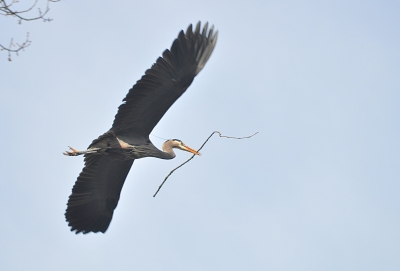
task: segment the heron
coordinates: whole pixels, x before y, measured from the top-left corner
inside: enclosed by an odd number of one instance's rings
[[[71,147],[63,155],[72,156],[84,155],[84,167],[77,179],[72,189],[72,193],[69,197],[65,217],[72,232],[79,233],[100,232],[105,233],[109,226],[118,203],[123,185],[135,159],[147,157],[154,157],[162,159],[173,159],[175,155],[173,148],[189,152],[196,155],[202,155],[197,151],[177,139],[167,140],[162,146],[162,150],[155,147],[149,138],[151,132],[166,112],[172,105],[187,89],[193,81],[195,76],[203,69],[214,49],[217,41],[218,33],[212,25],[209,29],[207,22],[201,29],[201,22],[198,22],[195,28],[190,24],[185,33],[182,29],[170,48],[166,49],[163,53],[130,90],[119,107],[113,123],[111,129],[94,140],[85,151],[80,151]]]

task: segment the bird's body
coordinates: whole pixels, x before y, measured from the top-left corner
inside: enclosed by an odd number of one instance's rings
[[[65,151],[65,155],[75,156],[85,154],[85,165],[72,190],[65,216],[72,231],[87,233],[92,232],[105,232],[110,224],[114,210],[117,206],[121,190],[127,175],[135,159],[146,157],[155,157],[163,159],[173,159],[175,155],[172,149],[176,148],[198,154],[200,154],[176,139],[166,141],[163,146],[163,151],[156,148],[149,139],[149,134],[168,109],[188,88],[197,74],[201,71],[214,49],[217,39],[217,32],[213,34],[213,27],[207,32],[208,25],[206,24],[201,31],[199,22],[193,32],[191,24],[185,33],[181,31],[169,50],[165,50],[162,57],[158,58],[156,62],[134,86],[129,91],[118,111],[111,129],[92,142],[86,151],[78,151],[72,148],[70,153]]]

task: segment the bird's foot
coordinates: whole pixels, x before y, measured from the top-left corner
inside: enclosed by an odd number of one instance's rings
[[[81,151],[79,151],[69,146],[68,146],[71,151],[67,151],[63,152],[64,155],[69,156],[77,156],[81,154]]]
[[[95,153],[102,148],[90,148],[85,151],[80,151],[73,148],[69,146],[68,146],[71,151],[67,151],[63,152],[64,155],[69,156],[76,156],[86,154]]]

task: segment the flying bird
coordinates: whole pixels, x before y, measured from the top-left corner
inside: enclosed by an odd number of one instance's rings
[[[200,153],[186,145],[178,139],[167,140],[163,145],[161,150],[155,147],[149,139],[149,135],[156,125],[171,106],[186,90],[191,84],[195,77],[203,68],[213,51],[217,41],[218,31],[214,32],[214,27],[208,28],[208,22],[201,28],[200,21],[193,30],[190,24],[185,33],[181,31],[169,50],[165,50],[152,66],[130,90],[120,106],[116,115],[111,129],[93,141],[85,151],[79,151],[71,147],[63,154],[70,156],[84,155],[84,168],[78,177],[68,201],[65,216],[71,231],[78,233],[100,232],[104,233],[108,228],[119,200],[122,187],[135,159],[147,157],[154,157],[164,159],[171,159],[175,157],[174,148],[200,155]]]

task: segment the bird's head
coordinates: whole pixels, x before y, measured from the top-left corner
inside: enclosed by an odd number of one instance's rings
[[[189,152],[200,156],[201,154],[201,153],[192,148],[191,148],[183,143],[181,140],[177,139],[169,139],[171,140],[167,140],[163,145],[163,150],[165,145],[166,148],[169,144],[172,148],[174,148]]]

